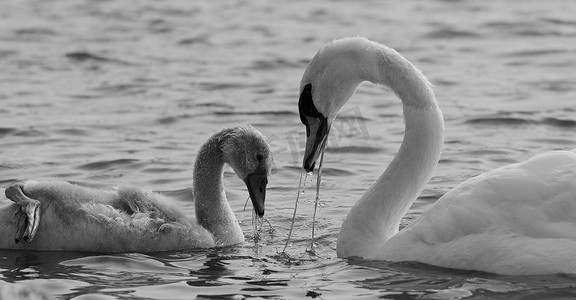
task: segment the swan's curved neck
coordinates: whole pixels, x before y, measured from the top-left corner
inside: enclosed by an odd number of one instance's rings
[[[343,224],[338,241],[338,255],[342,257],[353,256],[372,258],[381,252],[384,245],[399,229],[400,221],[420,193],[432,175],[440,156],[444,138],[444,121],[430,84],[422,74],[409,62],[391,49],[387,48],[375,54],[376,58],[375,71],[366,75],[367,80],[387,86],[393,90],[402,101],[406,128],[404,138],[398,153],[377,181],[357,203],[351,210]]]
[[[223,172],[225,161],[221,146],[225,137],[217,134],[209,139],[200,149],[197,156],[193,174],[194,180],[193,192],[194,196],[197,222],[213,234],[216,245],[221,245],[237,243],[242,241],[229,240],[238,237],[243,237],[242,231],[237,221],[233,211],[226,198],[223,180]]]

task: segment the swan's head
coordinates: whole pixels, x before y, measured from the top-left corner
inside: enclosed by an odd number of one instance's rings
[[[265,138],[261,133],[251,126],[240,126],[225,130],[224,137],[222,141],[221,148],[224,157],[224,161],[232,167],[237,175],[245,182],[256,214],[260,217],[264,216],[267,179],[271,171],[272,163],[272,157],[270,147]]]
[[[324,150],[331,126],[338,112],[350,98],[361,82],[368,80],[377,83],[378,65],[376,52],[380,45],[363,38],[348,38],[330,42],[322,47],[309,64],[302,78],[300,88],[299,109],[301,121],[306,127],[307,138],[303,166],[307,173],[313,171],[316,161]]]

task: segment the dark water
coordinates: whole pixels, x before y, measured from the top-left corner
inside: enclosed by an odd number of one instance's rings
[[[317,217],[317,255],[307,253],[313,207],[315,177],[308,177],[287,257],[279,255],[287,235],[298,184],[304,138],[296,107],[299,81],[308,61],[326,41],[345,36],[365,36],[395,48],[422,70],[433,83],[446,120],[446,143],[437,172],[403,222],[407,225],[440,196],[465,179],[506,164],[521,161],[544,151],[576,148],[576,5],[567,0],[510,2],[506,1],[315,1],[128,1],[4,0],[0,5],[0,187],[32,177],[50,176],[72,181],[133,184],[174,194],[184,210],[194,207],[179,197],[190,185],[196,149],[209,134],[227,125],[251,123],[267,135],[276,155],[274,173],[270,180],[266,215],[274,230],[266,227],[255,242],[250,212],[242,210],[248,193],[230,169],[226,172],[227,195],[247,235],[247,243],[235,247],[148,255],[136,253],[113,255],[0,251],[0,287],[27,286],[59,299],[232,299],[255,298],[286,299],[373,299],[551,299],[576,297],[574,275],[514,277],[445,269],[411,263],[394,263],[337,259],[334,251],[339,227],[348,210],[379,175],[396,152],[404,133],[400,105],[392,94],[372,85],[362,85],[333,127],[324,163],[322,201]]]

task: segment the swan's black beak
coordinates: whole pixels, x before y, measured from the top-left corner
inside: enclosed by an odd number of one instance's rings
[[[329,128],[327,125],[327,121],[325,118],[321,119],[313,119],[309,118],[306,127],[307,133],[306,146],[304,155],[303,166],[306,172],[312,172],[318,159],[325,148],[327,139],[329,132]]]
[[[256,170],[248,175],[244,180],[248,190],[253,206],[254,210],[259,218],[263,217],[265,211],[265,207],[266,187],[268,182],[267,177],[267,172],[263,166],[259,166]]]
[[[307,84],[304,88],[300,96],[299,103],[299,109],[301,122],[306,126],[306,144],[303,162],[303,166],[306,172],[311,172],[314,170],[315,164],[325,147],[330,128],[328,124],[328,119],[321,113],[316,108],[312,99],[312,88],[311,84]]]

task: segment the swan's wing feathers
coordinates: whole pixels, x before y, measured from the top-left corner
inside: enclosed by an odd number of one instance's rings
[[[190,220],[181,219],[176,222],[169,221],[154,215],[149,212],[136,212],[130,215],[107,204],[97,203],[84,203],[78,209],[75,215],[76,222],[71,226],[61,227],[59,231],[49,235],[51,241],[43,244],[52,244],[71,249],[85,251],[112,252],[122,252],[131,251],[152,252],[193,248],[198,247],[209,247],[215,245],[212,237],[206,230],[198,226],[194,226]]]
[[[576,153],[568,151],[557,151],[540,155],[524,162],[500,168],[465,181],[442,197],[416,221],[390,240],[390,250],[383,253],[399,252],[403,255],[389,255],[394,260],[400,260],[411,257],[422,257],[429,260],[423,262],[459,268],[472,268],[503,273],[511,272],[519,274],[545,272],[546,268],[571,272],[576,272],[576,178]],[[510,261],[510,267],[526,268],[506,271],[506,266],[490,265],[496,262],[500,263]]]
[[[116,208],[109,205],[97,203],[86,203],[81,206],[80,210],[86,218],[92,224],[89,226],[96,226],[113,229],[117,231],[148,232],[166,232],[168,226],[172,228],[179,227],[184,227],[189,222],[181,223],[171,222],[171,220],[167,220],[149,211],[145,212],[134,212],[129,214],[125,211],[116,209]]]
[[[570,230],[576,226],[576,154],[568,151],[558,151],[544,154],[521,163],[511,165],[488,172],[466,181],[443,196],[414,225],[421,223],[423,229],[427,227],[433,228],[428,236],[431,240],[448,241],[469,234],[474,234],[495,226],[506,226],[519,234],[535,236],[550,236],[576,238],[576,231]]]
[[[561,238],[536,238],[519,234],[504,226],[500,226],[475,234],[469,234],[456,239],[432,246],[425,244],[418,240],[412,241],[411,246],[408,251],[419,250],[420,252],[409,257],[419,257],[419,261],[430,264],[435,264],[458,269],[469,269],[515,275],[546,274],[561,272],[566,273],[576,273],[576,252],[572,249],[576,249],[576,240]]]
[[[119,188],[118,195],[110,205],[116,208],[123,210],[126,214],[131,215],[138,213],[145,213],[154,218],[161,218],[167,221],[175,221],[182,218],[186,218],[187,217],[178,210],[174,209],[173,207],[167,204],[167,199],[163,196],[159,194],[138,189],[140,188],[124,186]]]
[[[136,230],[158,232],[166,232],[169,228],[182,227],[191,227],[190,218],[186,216],[183,212],[167,204],[167,199],[160,195],[133,187],[123,186],[119,188],[117,193],[113,200],[108,203],[98,203],[92,202],[82,205],[83,212],[93,220],[105,224],[112,222],[118,226],[124,226],[132,230]]]
[[[63,224],[83,227],[82,222],[88,221],[89,226],[100,226],[104,228],[114,226],[128,230],[137,231],[164,232],[170,227],[179,226],[190,227],[190,221],[183,212],[168,205],[165,197],[151,192],[147,192],[135,187],[122,186],[104,187],[96,188],[78,185],[63,181],[47,179],[33,180],[24,182],[24,190],[26,194],[42,203],[42,210],[48,211]],[[177,223],[168,226],[169,223]]]

